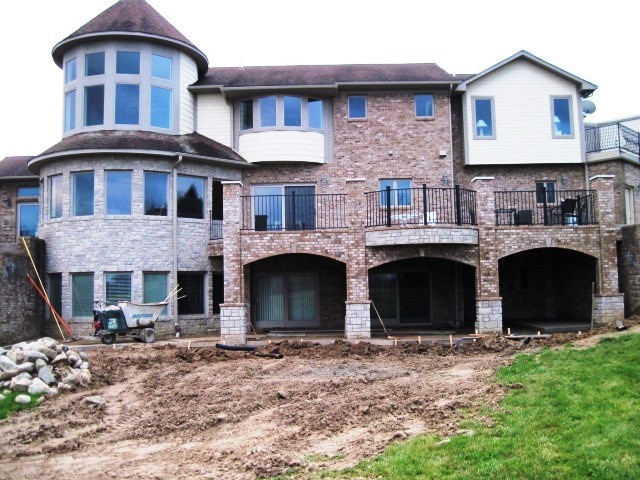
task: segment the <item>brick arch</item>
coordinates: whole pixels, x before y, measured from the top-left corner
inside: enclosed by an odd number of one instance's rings
[[[398,254],[391,256],[387,256],[384,258],[377,258],[373,259],[369,258],[367,264],[367,271],[380,266],[398,261],[413,259],[427,258],[443,260],[447,260],[469,266],[475,269],[477,268],[477,262],[473,259],[466,259],[463,255],[452,257],[451,255],[437,254],[431,254],[422,256],[417,255],[413,252],[399,252]]]
[[[243,259],[242,266],[247,266],[256,262],[263,260],[280,256],[289,255],[309,255],[324,258],[346,264],[346,260],[333,255],[326,254],[322,254],[317,252],[306,251],[304,248],[302,252],[299,250],[295,252],[288,251],[276,252],[272,252],[268,254],[260,254],[255,256],[248,259]]]
[[[540,247],[538,246],[525,246],[523,247],[519,246],[511,251],[498,257],[498,260],[514,255],[521,253],[528,252],[536,250],[564,250],[582,254],[597,260],[599,259],[599,255],[595,255],[587,249],[573,246],[570,247],[566,246]]]

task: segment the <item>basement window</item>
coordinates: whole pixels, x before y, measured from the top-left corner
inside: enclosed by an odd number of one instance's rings
[[[178,315],[199,315],[204,314],[205,310],[204,304],[205,294],[204,296],[205,273],[194,273],[178,272],[178,283],[182,289],[180,293],[181,298],[178,299]]]
[[[131,281],[132,273],[105,273],[105,296],[106,304],[116,304],[121,301],[131,301]]]
[[[93,273],[82,273],[80,274],[72,274],[71,282],[72,286],[71,292],[72,300],[72,317],[91,317],[93,314],[93,306],[94,298],[93,294],[94,284],[94,278]]]

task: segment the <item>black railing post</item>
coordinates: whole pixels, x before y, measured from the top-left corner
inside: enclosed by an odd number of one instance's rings
[[[548,211],[547,198],[547,190],[546,186],[543,185],[542,189],[543,199],[543,209],[544,225],[547,226],[549,225]]]
[[[455,198],[455,208],[456,224],[461,226],[462,222],[461,208],[460,195],[460,188],[459,184],[454,186]]]
[[[426,184],[422,184],[422,193],[423,213],[423,224],[427,226],[427,189]]]
[[[386,190],[386,226],[389,227],[391,226],[391,187],[387,185]]]
[[[617,125],[617,142],[618,150],[621,151],[621,146],[620,129],[620,124],[619,122],[615,125]]]

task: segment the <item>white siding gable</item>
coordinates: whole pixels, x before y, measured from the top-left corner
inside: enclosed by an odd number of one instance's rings
[[[471,165],[502,164],[579,163],[583,160],[582,145],[582,118],[580,97],[575,84],[525,60],[519,59],[469,84],[463,98],[463,112],[465,135],[466,163]],[[472,97],[492,97],[494,102],[495,139],[474,139],[473,110]],[[551,97],[570,97],[573,131],[573,138],[553,138],[552,126]]]
[[[198,133],[206,136],[218,142],[230,147],[232,144],[232,131],[231,127],[232,117],[232,110],[225,100],[222,94],[208,93],[197,94],[197,120],[196,124]]]

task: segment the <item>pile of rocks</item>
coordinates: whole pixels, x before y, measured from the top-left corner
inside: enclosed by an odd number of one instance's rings
[[[32,342],[22,342],[15,345],[9,350],[0,347],[0,387],[21,393],[53,395],[89,385],[92,381],[87,353],[75,351],[51,338],[46,337]]]

